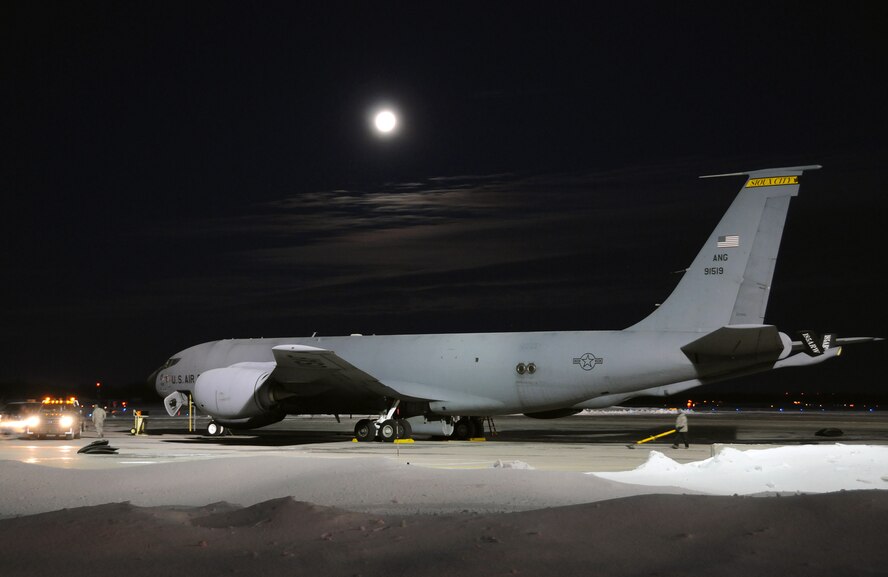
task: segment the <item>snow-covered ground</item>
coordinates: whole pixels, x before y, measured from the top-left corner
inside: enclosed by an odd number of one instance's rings
[[[726,446],[712,458],[701,461],[682,464],[657,451],[652,451],[647,462],[633,471],[589,473],[598,477],[620,482],[648,486],[671,486],[714,495],[746,495],[767,492],[781,492],[819,493],[846,490],[869,489],[888,489],[888,446],[847,445],[821,445],[787,446],[777,448],[740,450]]]
[[[89,576],[115,569],[134,577],[164,575],[323,575],[327,576],[456,575],[467,577],[498,575],[571,576],[699,575],[729,577],[770,574],[786,576],[887,575],[883,553],[888,520],[888,446],[820,445],[742,450],[725,448],[713,458],[682,464],[655,450],[635,471],[595,473],[532,470],[519,460],[492,462],[487,469],[437,470],[396,462],[381,457],[354,459],[272,456],[208,459],[113,469],[71,470],[0,460],[0,518],[0,530],[0,573],[5,577],[44,575]],[[766,493],[782,497],[743,496]]]

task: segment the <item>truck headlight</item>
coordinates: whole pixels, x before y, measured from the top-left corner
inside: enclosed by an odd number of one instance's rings
[[[72,426],[74,422],[74,420],[72,416],[66,415],[67,416],[62,416],[59,422],[62,428],[68,428]]]
[[[38,426],[40,423],[40,419],[37,415],[32,415],[26,419],[25,424],[29,427],[33,427],[31,428]]]

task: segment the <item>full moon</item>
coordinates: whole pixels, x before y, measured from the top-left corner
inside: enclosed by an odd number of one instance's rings
[[[384,110],[375,115],[374,124],[377,131],[384,134],[391,133],[395,128],[397,124],[397,118],[393,112],[389,110]]]

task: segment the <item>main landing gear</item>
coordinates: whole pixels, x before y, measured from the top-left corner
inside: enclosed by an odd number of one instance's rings
[[[484,419],[479,417],[462,417],[452,421],[448,418],[446,420],[426,421],[422,416],[409,419],[393,418],[398,405],[397,400],[394,405],[387,413],[383,414],[377,419],[362,419],[357,422],[354,431],[355,439],[359,442],[369,442],[373,441],[392,442],[405,439],[411,439],[414,431],[418,427],[417,434],[460,440],[466,440],[484,437],[485,433]],[[415,426],[410,423],[415,422]]]
[[[365,442],[379,440],[383,442],[393,442],[399,439],[412,439],[412,428],[409,422],[405,419],[397,419],[393,418],[399,404],[399,400],[395,400],[391,408],[376,420],[366,419],[359,420],[355,427],[355,438],[360,442]]]
[[[454,424],[454,429],[451,437],[457,440],[466,440],[476,438],[484,437],[484,422],[483,418],[475,417],[461,417]]]
[[[379,423],[378,420],[362,419],[355,425],[355,438],[360,442],[376,441],[377,440],[384,442],[393,442],[398,439],[412,439],[412,428],[409,422],[405,419],[387,419]]]

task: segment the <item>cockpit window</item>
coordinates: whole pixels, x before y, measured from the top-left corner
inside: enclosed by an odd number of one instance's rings
[[[164,363],[160,369],[161,370],[163,370],[171,367],[177,364],[181,359],[182,358],[170,358]]]

